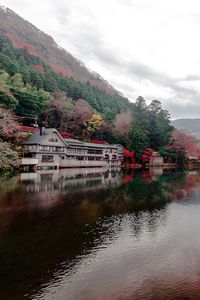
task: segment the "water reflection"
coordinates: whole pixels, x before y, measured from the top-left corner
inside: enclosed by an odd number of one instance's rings
[[[36,299],[81,300],[108,299],[199,299],[200,291],[200,237],[199,232],[200,218],[200,176],[198,171],[182,173],[156,170],[137,172],[132,171],[124,174],[118,170],[73,170],[48,171],[36,173],[25,173],[10,179],[1,178],[0,186],[0,299]]]

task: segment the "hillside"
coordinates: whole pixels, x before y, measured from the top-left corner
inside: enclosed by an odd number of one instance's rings
[[[40,58],[48,65],[57,73],[61,74],[66,77],[71,77],[79,81],[87,83],[88,82],[93,85],[110,94],[115,95],[117,94],[117,91],[103,79],[97,74],[89,71],[82,62],[73,57],[70,53],[58,46],[54,40],[50,36],[46,34],[24,19],[11,10],[0,6],[0,34],[7,36],[14,46],[26,49],[29,53]]]
[[[174,126],[177,129],[186,133],[192,134],[193,135],[198,138],[200,138],[200,119],[198,118],[196,119],[178,119],[171,122],[173,127]]]

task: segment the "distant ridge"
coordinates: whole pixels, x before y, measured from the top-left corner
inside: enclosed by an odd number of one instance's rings
[[[173,126],[177,129],[182,131],[193,135],[200,139],[200,118],[191,119],[187,118],[183,118],[185,119],[178,119],[171,122]]]

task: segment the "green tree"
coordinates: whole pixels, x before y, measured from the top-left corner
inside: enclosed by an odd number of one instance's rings
[[[135,151],[137,160],[138,158],[139,160],[144,149],[149,147],[149,139],[147,134],[139,127],[134,127],[134,125],[128,133],[126,140],[126,142],[128,149],[132,151],[132,150]]]
[[[19,72],[19,68],[18,68],[17,64],[14,63],[10,58],[10,57],[2,53],[0,53],[0,69],[2,69],[9,73],[10,75],[14,75],[14,74]]]

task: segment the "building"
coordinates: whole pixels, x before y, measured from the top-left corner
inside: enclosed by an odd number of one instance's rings
[[[123,161],[123,153],[124,149],[122,145],[104,144],[99,144],[84,142],[75,139],[63,138],[56,129],[41,128],[36,132],[23,143],[23,145],[27,152],[21,163],[22,166],[28,166],[32,165],[39,169],[50,168],[59,169],[57,168],[92,167],[115,167],[120,166]]]
[[[163,158],[160,154],[159,152],[154,151],[151,155],[150,160],[150,164],[151,166],[162,165],[164,163]]]

